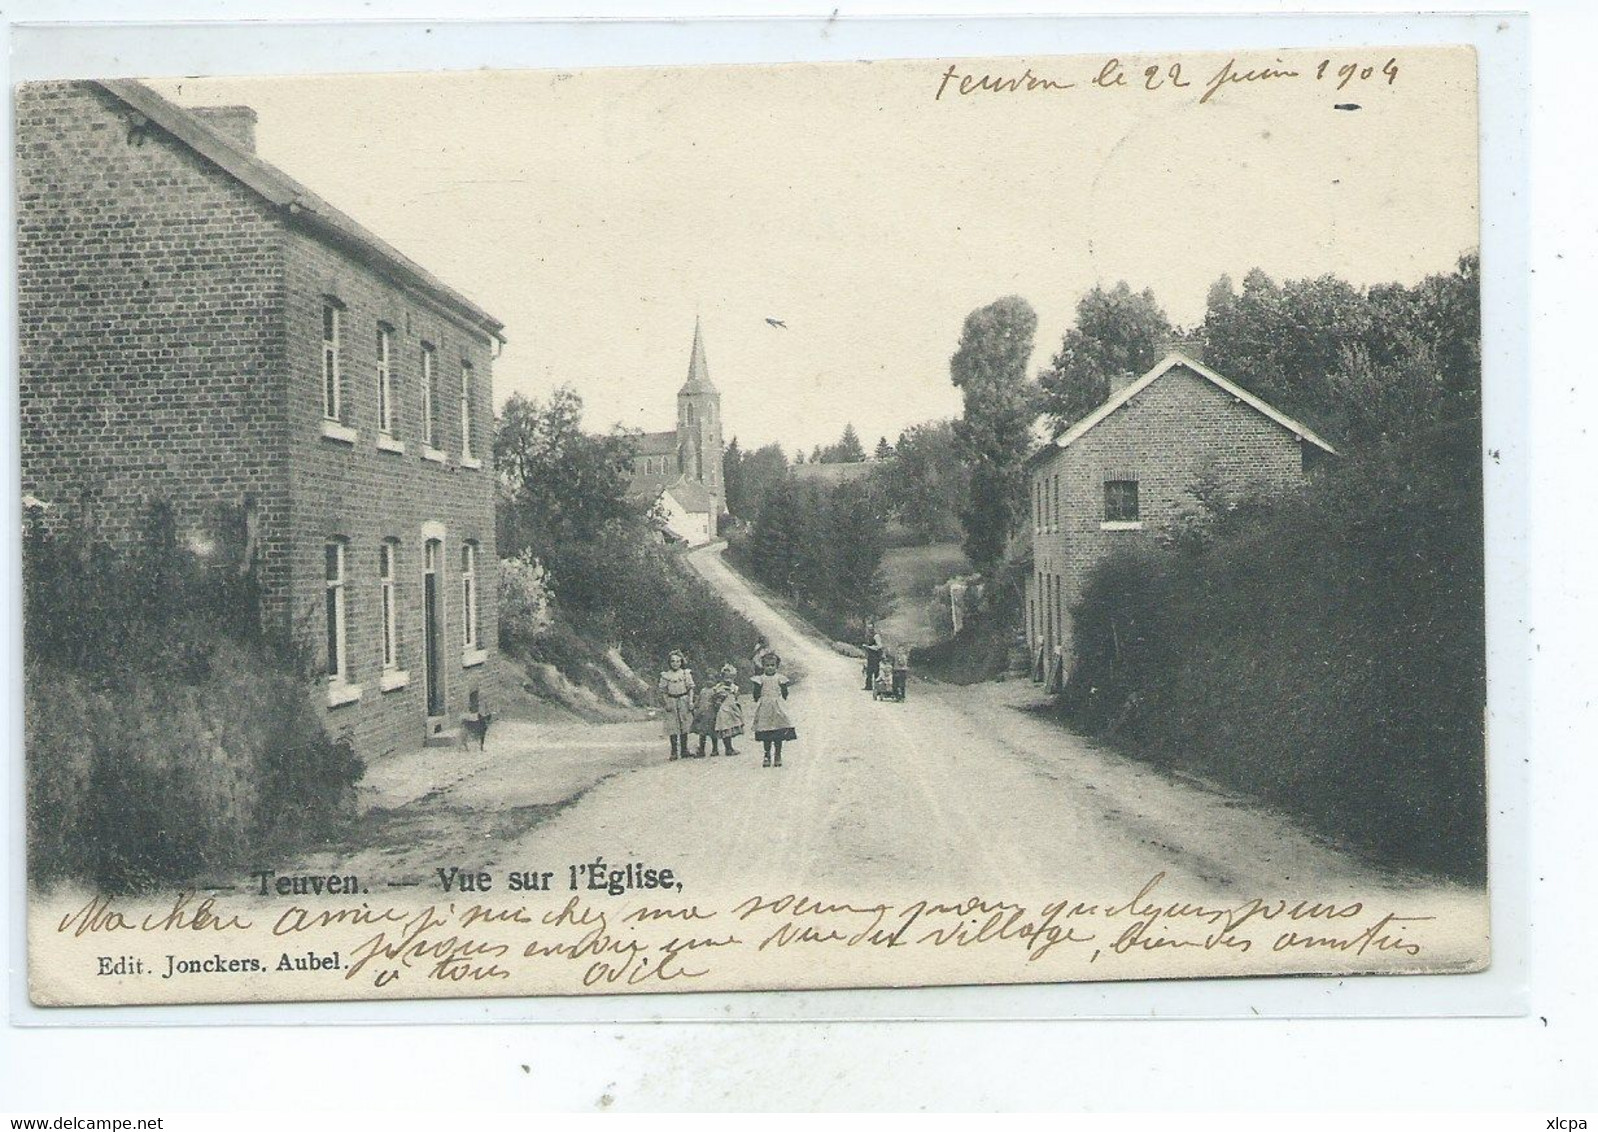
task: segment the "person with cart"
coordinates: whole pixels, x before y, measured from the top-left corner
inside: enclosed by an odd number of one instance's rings
[[[864,690],[873,692],[880,670],[885,648],[874,621],[868,619],[865,624],[865,641],[863,646],[865,654],[864,672],[865,676]]]

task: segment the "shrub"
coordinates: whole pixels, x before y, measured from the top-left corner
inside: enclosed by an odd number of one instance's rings
[[[629,667],[646,677],[662,669],[671,650],[681,649],[700,673],[734,660],[746,670],[759,638],[758,630],[720,598],[671,548],[655,542],[636,524],[615,524],[592,543],[561,546],[548,577],[546,620],[501,614],[501,646],[507,653],[528,661],[551,664],[572,681],[592,683],[584,674],[589,665],[602,664],[606,649],[615,648]]]
[[[516,642],[533,640],[550,627],[554,619],[553,600],[546,569],[529,551],[524,551],[516,557],[501,560],[499,578],[499,622],[502,647],[509,647]]]
[[[1485,876],[1485,657],[1481,501],[1472,430],[1464,426],[1420,443],[1368,453],[1291,498],[1216,515],[1200,538],[1188,531],[1176,545],[1122,552],[1097,564],[1073,612],[1073,671],[1059,705],[1079,726],[1125,738],[1129,753],[1167,766],[1193,769],[1284,808],[1381,861],[1473,880]]]
[[[30,877],[37,883],[79,878],[109,892],[188,882],[205,872],[233,869],[270,847],[289,845],[326,834],[347,809],[362,767],[349,748],[326,737],[311,695],[317,684],[304,663],[305,650],[265,638],[252,607],[238,608],[243,588],[235,571],[211,571],[174,544],[169,517],[157,510],[143,545],[124,556],[71,530],[55,538],[35,528],[26,542],[25,719]]]

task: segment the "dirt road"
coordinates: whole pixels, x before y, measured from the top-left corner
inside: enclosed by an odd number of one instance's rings
[[[670,763],[655,724],[596,726],[587,736],[496,732],[487,757],[474,757],[430,796],[388,815],[357,866],[424,870],[455,853],[472,866],[554,871],[602,855],[610,862],[670,867],[697,891],[752,890],[765,886],[832,891],[921,888],[960,893],[1058,889],[1133,893],[1149,878],[1163,871],[1166,889],[1193,898],[1217,893],[1310,892],[1324,896],[1430,889],[1430,896],[1447,896],[1437,885],[1379,873],[1255,805],[1160,773],[1073,736],[1036,712],[1040,697],[1029,681],[961,688],[913,681],[906,703],[875,702],[862,690],[859,662],[840,656],[767,604],[710,549],[692,555],[693,566],[764,632],[774,647],[805,673],[790,705],[801,738],[788,746],[782,769],[762,769],[757,744],[746,736],[739,756]]]

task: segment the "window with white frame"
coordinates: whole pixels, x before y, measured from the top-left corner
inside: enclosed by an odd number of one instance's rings
[[[472,408],[474,376],[472,365],[463,361],[461,367],[460,392],[461,452],[462,459],[470,459],[474,458],[473,445],[473,429]]]
[[[347,651],[347,615],[345,585],[345,543],[334,538],[325,544],[325,593],[327,673],[332,683],[345,683],[350,678]]]
[[[1057,530],[1060,523],[1060,477],[1056,474],[1052,479],[1052,523]]]
[[[392,377],[392,356],[393,330],[387,324],[378,323],[376,331],[376,352],[378,411],[378,426],[381,433],[392,437],[395,433],[395,410]]]
[[[478,649],[478,592],[476,572],[477,558],[477,545],[471,541],[462,545],[461,568],[461,580],[464,651],[472,651]]]
[[[322,363],[323,409],[324,419],[341,420],[341,389],[340,356],[341,312],[338,306],[330,301],[324,301],[323,309]]]
[[[395,589],[397,546],[393,540],[387,540],[380,546],[379,559],[380,604],[382,619],[382,662],[384,669],[392,671],[399,667],[397,627],[397,605]]]
[[[421,353],[422,379],[422,438],[425,446],[437,448],[435,382],[436,352],[433,346],[423,343]]]
[[[1104,484],[1105,502],[1105,522],[1139,522],[1138,482],[1134,480],[1106,480]]]

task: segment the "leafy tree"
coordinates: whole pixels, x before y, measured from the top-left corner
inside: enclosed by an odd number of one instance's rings
[[[799,504],[800,491],[793,477],[784,477],[772,487],[755,520],[749,546],[750,568],[757,578],[781,593],[792,594],[806,536]]]
[[[964,415],[955,425],[955,435],[971,481],[963,514],[966,554],[979,569],[991,569],[1002,557],[1018,511],[1024,500],[1023,465],[1030,442],[1030,425],[1035,414],[1036,388],[1027,381],[1026,369],[1032,350],[1038,317],[1029,304],[1018,296],[1007,296],[972,312],[966,319],[958,349],[951,359],[951,380],[964,393]]]
[[[873,454],[873,458],[877,460],[886,460],[891,458],[894,454],[894,450],[885,436],[880,436]]]
[[[968,476],[950,420],[919,423],[901,433],[889,462],[874,475],[886,507],[925,544],[959,537],[960,516],[968,488]]]
[[[1318,429],[1337,430],[1341,406],[1329,380],[1350,347],[1368,344],[1373,326],[1371,306],[1363,292],[1333,275],[1278,284],[1258,268],[1246,275],[1241,293],[1233,293],[1229,280],[1221,279],[1210,290],[1205,318],[1200,328],[1207,364],[1277,407]]]
[[[728,513],[742,518],[741,510],[746,507],[747,495],[743,472],[744,454],[735,435],[724,449],[722,474],[724,495],[724,504]]]
[[[788,473],[788,458],[779,444],[769,444],[747,452],[735,451],[736,440],[728,449],[724,472],[729,512],[744,522],[753,522],[758,515],[771,489]]]
[[[876,499],[865,483],[845,482],[834,489],[828,502],[828,541],[831,560],[830,566],[831,610],[853,624],[885,613],[889,606],[889,592],[882,568],[885,545],[885,518]]]
[[[561,547],[593,543],[608,526],[639,518],[639,507],[627,498],[635,440],[621,429],[606,435],[591,435],[582,431],[582,398],[565,385],[552,393],[547,404],[514,394],[506,404],[496,430],[493,450],[500,476],[499,545],[501,554],[509,558],[529,549],[548,562]]]
[[[1160,359],[1161,348],[1171,338],[1172,325],[1150,289],[1134,293],[1124,281],[1107,291],[1097,285],[1079,300],[1075,325],[1065,334],[1061,347],[1039,378],[1044,395],[1044,407],[1063,428],[1085,416],[1106,399],[1113,388],[1153,367]]]
[[[1414,286],[1386,285],[1362,290],[1332,276],[1277,283],[1258,269],[1248,273],[1240,294],[1224,275],[1211,287],[1201,333],[1209,365],[1340,443],[1359,445],[1413,432],[1428,419],[1458,419],[1479,413],[1480,364],[1479,259],[1474,252],[1462,256],[1454,272],[1430,276]]]
[[[793,505],[795,527],[802,533],[795,553],[794,572],[790,581],[789,593],[812,610],[825,611],[831,609],[837,596],[834,565],[835,548],[831,543],[831,528],[830,492],[824,484],[818,482],[796,483]]]

